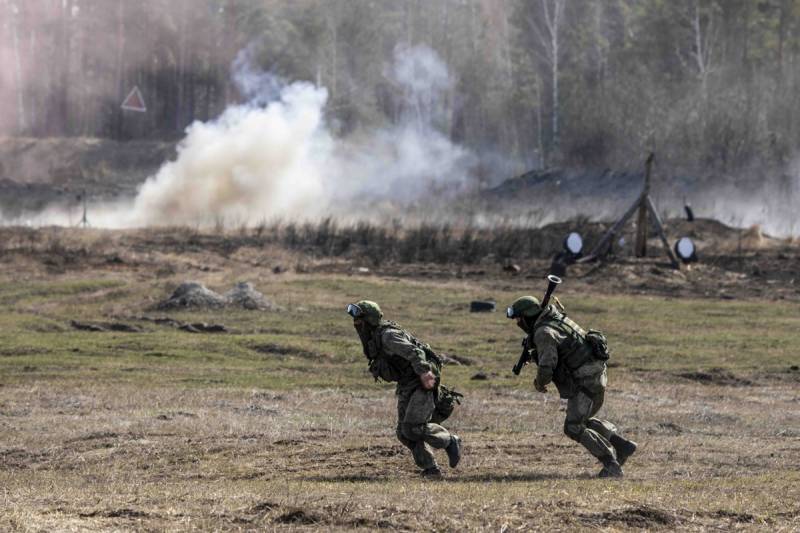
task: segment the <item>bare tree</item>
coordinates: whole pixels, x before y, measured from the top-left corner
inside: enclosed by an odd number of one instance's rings
[[[704,104],[708,98],[708,81],[709,75],[713,70],[714,50],[718,34],[718,25],[715,19],[715,12],[718,8],[716,2],[712,1],[703,2],[703,0],[688,0],[679,12],[684,23],[688,25],[691,30],[692,45],[689,55],[697,70],[697,75],[700,81],[701,94]]]
[[[19,39],[19,8],[14,2],[8,5],[11,13],[11,29],[13,42],[14,60],[14,67],[17,97],[17,109],[18,129],[21,134],[26,130],[26,121],[24,101],[24,91],[22,74],[21,57]]]
[[[560,37],[560,30],[563,23],[566,0],[540,0],[541,16],[537,16],[536,12],[530,11],[527,20],[528,24],[539,42],[541,49],[537,53],[550,67],[552,94],[552,111],[551,115],[552,129],[552,142],[553,148],[556,152],[560,143],[559,122],[560,111],[559,106],[559,81]]]

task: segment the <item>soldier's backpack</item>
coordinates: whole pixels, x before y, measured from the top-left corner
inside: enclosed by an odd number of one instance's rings
[[[399,381],[404,375],[403,369],[395,366],[390,358],[383,357],[381,354],[381,337],[384,331],[388,329],[396,329],[402,331],[409,339],[412,344],[422,350],[425,354],[426,360],[432,364],[434,373],[440,375],[443,362],[441,358],[433,351],[429,345],[420,341],[413,335],[397,323],[386,321],[376,330],[368,344],[367,350],[368,366],[370,372],[376,381],[380,379],[389,382]]]
[[[463,394],[457,392],[441,385],[439,385],[436,390],[435,405],[434,413],[431,418],[431,422],[438,424],[449,418],[454,410],[456,405],[460,405]]]
[[[606,336],[600,331],[591,329],[587,331],[585,336],[586,340],[592,348],[595,359],[599,360],[606,361],[610,358],[610,353]]]

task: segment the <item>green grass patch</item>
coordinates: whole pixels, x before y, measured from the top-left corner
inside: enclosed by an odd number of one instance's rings
[[[518,355],[522,332],[501,313],[469,313],[469,302],[475,295],[496,297],[500,309],[521,294],[508,288],[498,291],[475,283],[444,283],[320,276],[288,281],[271,281],[265,289],[287,310],[280,312],[227,311],[185,312],[168,314],[179,321],[221,323],[233,331],[228,334],[193,334],[143,321],[127,320],[145,329],[140,333],[85,332],[72,329],[69,321],[77,316],[84,320],[107,321],[104,301],[76,297],[116,288],[129,305],[130,317],[147,313],[145,295],[156,290],[151,284],[134,285],[111,279],[0,284],[0,324],[3,330],[0,367],[5,382],[51,379],[82,380],[89,372],[93,378],[147,383],[214,384],[225,387],[374,387],[366,371],[360,344],[344,311],[345,304],[365,297],[380,302],[388,319],[397,320],[437,350],[469,358],[475,365],[446,368],[446,381],[467,389],[493,387],[529,387],[529,380],[511,377],[510,370]],[[767,308],[758,301],[685,300],[634,296],[563,295],[569,315],[586,327],[601,329],[609,335],[615,373],[636,370],[675,372],[720,367],[736,372],[776,371],[798,363],[793,341],[800,325],[796,304],[773,302]],[[474,381],[469,378],[478,370],[491,374],[489,381]],[[46,314],[30,311],[23,304],[46,304]]]

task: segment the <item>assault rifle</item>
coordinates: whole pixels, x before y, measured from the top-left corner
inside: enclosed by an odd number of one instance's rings
[[[528,336],[522,340],[522,352],[517,362],[512,369],[513,375],[519,375],[523,367],[533,359],[533,351],[535,351],[535,346],[529,347],[527,342]],[[549,302],[551,296],[555,289],[562,281],[559,277],[551,274],[547,276],[548,284],[546,291],[541,303],[542,310],[545,310]]]

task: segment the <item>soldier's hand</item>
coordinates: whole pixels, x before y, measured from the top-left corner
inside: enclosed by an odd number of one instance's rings
[[[538,377],[534,379],[534,389],[541,393],[546,393],[547,389],[546,385],[544,385],[540,384]]]
[[[429,390],[434,388],[436,381],[436,376],[430,371],[420,375],[420,380],[424,389]]]

